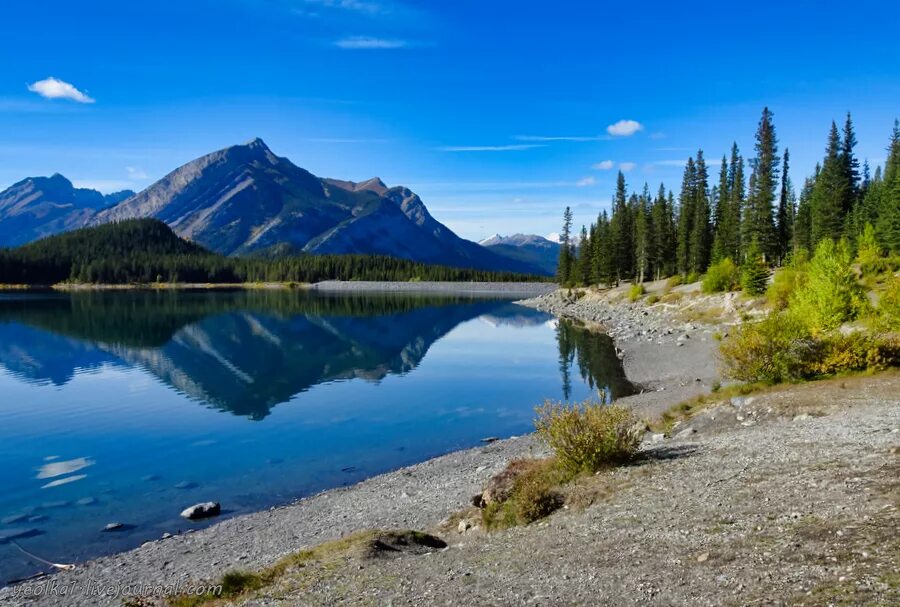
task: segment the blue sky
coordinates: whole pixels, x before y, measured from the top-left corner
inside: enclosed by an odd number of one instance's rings
[[[893,121],[900,113],[900,47],[894,2],[645,2],[464,0],[421,2],[409,0],[80,0],[37,0],[3,4],[0,60],[0,187],[28,176],[60,172],[80,185],[106,190],[143,188],[179,165],[209,151],[261,136],[276,153],[319,175],[359,180],[375,175],[418,191],[435,216],[466,237],[476,239],[495,233],[556,231],[564,205],[573,206],[579,226],[608,206],[617,168],[624,168],[631,188],[663,182],[677,191],[684,158],[701,146],[710,159],[720,158],[735,139],[747,157],[762,106],[773,108],[780,144],[791,149],[797,187],[822,154],[830,121],[853,111],[861,157],[880,164]]]

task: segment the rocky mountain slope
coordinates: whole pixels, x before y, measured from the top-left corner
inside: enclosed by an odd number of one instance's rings
[[[24,179],[0,193],[0,246],[17,246],[47,236],[83,226],[98,210],[117,203],[133,195],[132,191],[128,190],[104,196],[98,191],[76,187],[62,175],[55,174],[50,177],[35,177]]]
[[[0,195],[0,246],[14,246],[66,230],[128,219],[155,218],[164,221],[178,234],[221,254],[232,255],[261,253],[382,254],[427,263],[472,268],[537,273],[540,269],[527,260],[497,254],[458,236],[431,216],[421,199],[406,187],[388,187],[378,177],[359,183],[334,179],[322,179],[274,154],[260,138],[244,144],[228,147],[184,164],[140,193],[105,197],[97,192],[76,189],[62,176],[26,179]]]

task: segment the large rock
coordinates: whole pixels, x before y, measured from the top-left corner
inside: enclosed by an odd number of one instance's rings
[[[221,515],[221,505],[217,502],[207,502],[194,505],[181,512],[181,517],[191,520],[199,520],[216,516]]]

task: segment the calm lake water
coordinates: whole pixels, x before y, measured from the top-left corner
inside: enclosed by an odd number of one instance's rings
[[[149,539],[199,526],[179,519],[180,510],[199,501],[220,500],[227,516],[250,512],[480,443],[483,437],[517,435],[531,430],[534,407],[546,398],[580,400],[605,392],[614,397],[631,392],[609,339],[508,301],[444,297],[319,295],[302,292],[241,292],[228,293],[150,292],[60,294],[0,294],[0,524],[0,584],[47,568],[21,552],[20,547],[53,562],[72,562],[133,547]],[[117,532],[100,531],[111,521],[125,525]]]

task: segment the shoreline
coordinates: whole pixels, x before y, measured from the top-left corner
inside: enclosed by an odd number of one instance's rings
[[[413,281],[409,282],[391,281],[323,281],[316,283],[273,282],[233,283],[175,283],[103,284],[61,283],[53,285],[36,285],[0,284],[0,293],[45,292],[139,291],[223,291],[246,290],[302,290],[326,293],[414,293],[465,294],[508,297],[536,297],[555,290],[558,286],[553,283],[539,282],[453,282]]]
[[[332,489],[267,510],[226,519],[204,528],[145,543],[141,547],[80,563],[75,571],[58,572],[29,583],[38,584],[50,581],[61,584],[96,582],[103,584],[141,583],[156,584],[214,579],[229,569],[262,569],[291,552],[341,537],[356,530],[380,527],[430,528],[451,513],[458,510],[512,459],[542,453],[532,433],[450,453],[371,478],[349,487]],[[674,403],[710,390],[714,342],[699,334],[711,329],[690,330],[696,336],[687,347],[681,343],[688,330],[674,329],[653,341],[639,339],[633,323],[643,318],[640,307],[592,301],[568,302],[563,291],[554,289],[518,303],[565,318],[572,318],[608,332],[614,339],[629,380],[644,387],[643,392],[616,401],[634,409],[639,417],[653,416]],[[94,596],[82,603],[43,597],[41,604],[118,604],[114,601],[97,603]],[[0,604],[19,605],[10,588],[0,589]],[[663,314],[656,321],[674,323]],[[363,285],[363,291],[383,283]],[[439,283],[442,288],[456,283]]]

